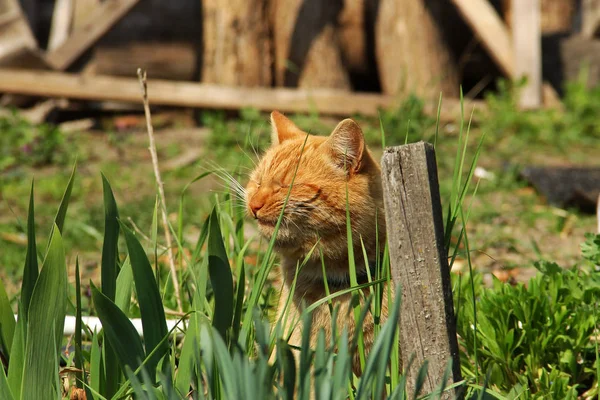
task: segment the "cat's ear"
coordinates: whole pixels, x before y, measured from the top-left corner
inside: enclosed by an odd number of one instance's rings
[[[331,134],[327,142],[335,162],[341,167],[346,167],[349,171],[357,172],[361,169],[365,147],[364,136],[362,131],[358,124],[353,119],[345,119],[338,124]]]
[[[305,135],[293,122],[278,111],[273,111],[271,114],[271,126],[272,124],[271,141],[273,146],[277,145],[287,140],[304,137]]]

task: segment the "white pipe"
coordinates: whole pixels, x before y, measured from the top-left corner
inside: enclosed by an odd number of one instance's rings
[[[82,316],[82,324],[87,326],[92,332],[99,332],[102,327],[99,317],[89,316]],[[70,336],[75,334],[76,318],[75,316],[65,316],[64,331],[63,329],[64,336]],[[143,337],[143,330],[141,318],[131,318],[130,320],[140,337]],[[180,320],[167,319],[166,322],[168,331],[171,331]],[[179,333],[183,332],[181,324],[177,326]],[[15,320],[17,319],[17,315],[15,315]]]

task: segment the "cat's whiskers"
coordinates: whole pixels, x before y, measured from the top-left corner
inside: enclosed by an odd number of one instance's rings
[[[256,169],[257,165],[255,158],[254,160],[238,142],[238,147],[242,152],[250,161],[254,166]],[[257,159],[259,158],[258,155],[254,149],[254,147],[250,141],[251,146],[255,152],[256,158]]]
[[[224,182],[230,185],[220,185],[224,187],[231,189],[233,194],[234,192],[241,200],[246,201],[247,192],[245,188],[240,184],[238,180],[233,177],[229,172],[221,168],[214,171],[215,175],[219,178]]]

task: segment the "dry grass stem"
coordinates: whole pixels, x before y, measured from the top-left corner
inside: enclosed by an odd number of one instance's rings
[[[151,154],[152,162],[160,199],[162,220],[165,237],[167,244],[167,251],[171,277],[174,289],[178,310],[182,312],[182,307],[176,268],[172,248],[172,243],[171,232],[169,228],[165,198],[164,189],[160,174],[152,124],[147,91],[147,79],[146,72],[139,67],[137,72],[142,92],[144,109],[149,140],[149,150]]]

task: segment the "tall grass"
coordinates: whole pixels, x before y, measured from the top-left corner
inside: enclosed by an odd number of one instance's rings
[[[389,315],[386,324],[380,321],[383,284],[391,291],[388,249],[382,249],[383,259],[377,258],[376,276],[362,286],[357,283],[353,247],[349,245],[350,273],[353,287],[327,296],[306,308],[297,323],[302,324],[302,344],[297,349],[289,345],[284,327],[291,326],[283,319],[269,321],[273,315],[271,294],[275,289],[270,282],[277,261],[273,255],[274,239],[261,251],[255,238],[244,238],[244,217],[237,209],[234,194],[221,197],[210,215],[203,223],[196,244],[186,243],[182,233],[184,224],[183,207],[187,185],[181,193],[177,225],[170,227],[176,242],[184,314],[175,328],[168,332],[164,308],[175,303],[171,279],[164,279],[165,270],[157,261],[162,252],[157,232],[157,224],[153,223],[150,248],[146,249],[121,216],[108,178],[103,176],[105,220],[101,268],[101,286],[90,284],[93,304],[89,309],[82,309],[79,267],[76,263],[75,297],[70,297],[62,235],[75,174],[74,168],[59,207],[46,249],[39,255],[43,266],[38,272],[38,251],[35,239],[34,195],[32,186],[28,219],[28,243],[18,321],[14,319],[5,291],[0,285],[0,344],[6,363],[0,374],[0,395],[2,399],[58,398],[68,395],[62,392],[62,376],[85,391],[88,399],[116,399],[132,397],[151,399],[325,398],[354,399],[382,398],[405,399],[419,398],[420,388],[409,394],[399,361],[398,322],[401,288],[397,288],[395,298],[389,297]],[[340,295],[364,296],[371,293],[356,305],[352,316],[359,327],[369,311],[375,316],[375,340],[367,357],[359,328],[353,338],[335,325],[337,309],[332,306],[332,331],[337,333],[330,342],[319,333],[316,348],[310,346],[310,312]],[[463,225],[458,236],[467,242],[464,226],[468,217],[462,207],[471,180],[479,149],[467,171],[463,171],[469,127],[460,139],[461,151],[457,156],[453,189],[447,219],[446,244],[459,217]],[[97,314],[104,328],[98,333],[79,328],[74,340],[75,355],[68,357],[59,350],[63,346],[62,328],[66,311],[76,313],[77,327],[82,327],[81,315]],[[358,350],[363,374],[359,377],[352,374],[352,361]],[[141,339],[129,319],[140,315],[145,336]],[[353,244],[349,216],[347,212],[348,243]],[[246,262],[247,256],[260,256],[255,266]],[[420,370],[421,382],[426,372],[425,364]],[[438,393],[425,395],[430,398],[441,397]],[[276,230],[283,220],[283,211],[278,220]],[[154,266],[147,254],[154,254]],[[459,251],[456,244],[451,260]]]

